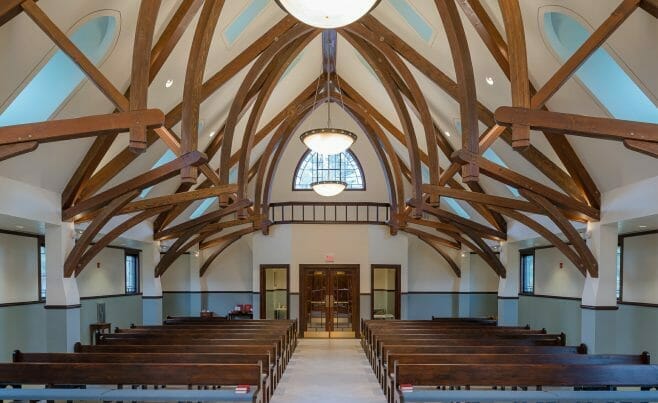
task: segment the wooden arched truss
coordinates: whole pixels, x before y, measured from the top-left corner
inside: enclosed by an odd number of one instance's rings
[[[459,277],[460,269],[443,248],[468,248],[479,255],[502,278],[506,270],[489,244],[507,238],[507,217],[524,224],[554,245],[585,275],[598,276],[597,261],[572,223],[599,220],[600,191],[566,138],[572,135],[620,141],[629,149],[658,158],[658,125],[553,112],[545,104],[638,7],[658,18],[658,5],[652,0],[624,0],[545,84],[535,87],[529,79],[524,28],[518,0],[498,1],[506,35],[500,33],[480,0],[434,0],[450,46],[457,81],[450,78],[371,14],[344,28],[323,33],[323,79],[331,79],[330,93],[316,94],[315,82],[303,90],[272,119],[261,126],[262,113],[286,68],[320,32],[286,16],[204,82],[206,63],[224,0],[183,0],[155,39],[155,23],[160,13],[160,0],[142,0],[139,9],[132,59],[130,84],[122,93],[65,35],[34,0],[7,0],[0,5],[0,26],[23,12],[73,61],[114,106],[114,113],[0,128],[0,160],[19,157],[36,149],[41,143],[88,137],[96,137],[62,193],[62,217],[64,221],[89,222],[65,262],[65,275],[78,275],[97,253],[129,229],[154,217],[154,240],[175,240],[156,267],[156,276],[162,275],[178,256],[195,246],[212,251],[201,267],[202,276],[221,253],[240,238],[258,229],[267,233],[270,194],[274,175],[288,141],[319,102],[339,102],[367,136],[384,171],[392,212],[389,224],[392,233],[403,230],[433,247]],[[478,101],[464,25],[471,24],[511,84],[511,104],[492,111]],[[336,71],[336,45],[338,35],[352,45],[373,69],[393,105],[400,123],[398,128]],[[182,100],[167,113],[148,109],[148,88],[197,14],[193,44],[189,51]],[[461,149],[455,151],[432,116],[428,103],[409,65],[459,103],[463,132]],[[249,71],[234,97],[227,117],[205,150],[198,150],[199,109],[203,103],[246,67]],[[159,139],[176,154],[177,159],[109,188],[107,184]],[[508,144],[557,187],[560,191],[481,157],[498,140]],[[466,219],[441,208],[440,197],[456,198],[469,204],[485,219],[485,223]],[[488,194],[477,181],[481,174],[518,190],[525,200],[512,199]],[[142,200],[134,200],[143,189],[180,175],[182,180],[175,193]],[[193,219],[178,219],[192,202],[218,196],[220,209]],[[564,170],[533,146],[529,131],[542,131],[563,166]],[[119,133],[130,132],[130,144],[100,166]],[[563,232],[567,242],[555,235],[528,214],[545,216]],[[420,122],[427,147],[425,152],[418,147],[412,116]],[[393,147],[389,135],[405,147],[409,166]],[[255,145],[267,140],[265,152],[253,162],[252,153]],[[114,228],[106,228],[109,220],[118,215],[131,215]],[[228,185],[229,169],[238,166],[238,184]],[[422,184],[421,165],[429,167],[429,183]],[[235,138],[241,138],[241,148],[231,155],[231,148]],[[246,119],[245,131],[236,133],[240,119]],[[219,167],[208,164],[219,152]],[[181,122],[181,137],[171,129]],[[248,192],[250,181],[255,181],[254,195]],[[477,132],[480,122],[488,127],[483,133]],[[410,184],[411,194],[405,194],[405,185]],[[463,185],[454,178],[461,173]],[[458,6],[466,18],[462,21]]]

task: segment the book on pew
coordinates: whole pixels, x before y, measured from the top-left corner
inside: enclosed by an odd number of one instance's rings
[[[413,385],[409,384],[400,384],[399,387],[400,391],[403,392],[413,392]]]
[[[250,385],[237,385],[235,391],[235,393],[244,394],[248,393],[250,390]]]

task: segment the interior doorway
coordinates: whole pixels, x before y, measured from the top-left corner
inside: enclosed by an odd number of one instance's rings
[[[300,265],[300,321],[302,337],[338,338],[350,338],[359,337],[359,319],[360,315],[359,298],[359,265]]]
[[[289,275],[289,265],[285,264],[279,265],[261,265],[260,270],[260,319],[289,319],[289,286],[290,282]]]
[[[400,315],[401,295],[400,291],[401,287],[401,265],[394,265],[380,264],[371,266],[371,305],[372,309],[371,316],[372,319],[400,319]]]

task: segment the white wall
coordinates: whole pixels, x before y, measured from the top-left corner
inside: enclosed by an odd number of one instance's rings
[[[498,292],[499,279],[498,276],[488,264],[479,256],[472,253],[470,257],[471,266],[470,269],[470,291],[475,292]]]
[[[174,261],[161,278],[162,291],[190,291],[190,254],[184,254]]]
[[[408,281],[408,292],[451,291],[458,291],[459,284],[456,276],[454,272],[445,260],[433,249],[424,242],[414,236],[408,236],[408,242],[409,246],[408,253],[409,260]],[[451,252],[448,252],[453,256],[453,260],[459,264],[459,251]]]
[[[212,263],[201,280],[201,288],[205,291],[252,291],[252,272],[253,262],[251,245],[252,237],[248,235],[240,239],[231,245],[216,259]],[[203,261],[217,249],[212,248],[200,252]]]
[[[0,303],[6,303],[36,301],[38,300],[38,278],[39,274],[38,267],[39,252],[38,245],[38,239],[34,237],[12,235],[8,234],[0,233]]]
[[[641,236],[625,237],[623,243],[623,292],[622,297],[624,301],[649,303],[658,304],[658,234],[650,234]]]
[[[123,294],[125,293],[125,253],[123,249],[109,248],[104,248],[94,259],[90,264],[86,266],[77,278],[78,286],[80,297]],[[100,268],[96,266],[100,263]]]
[[[535,273],[535,294],[555,296],[571,297],[580,298],[582,295],[585,278],[571,262],[556,248],[535,249],[534,267]],[[562,262],[562,268],[559,267]]]

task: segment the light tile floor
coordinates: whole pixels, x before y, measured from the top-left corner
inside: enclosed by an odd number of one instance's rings
[[[299,343],[270,403],[323,402],[385,403],[386,399],[357,339],[299,339]]]

